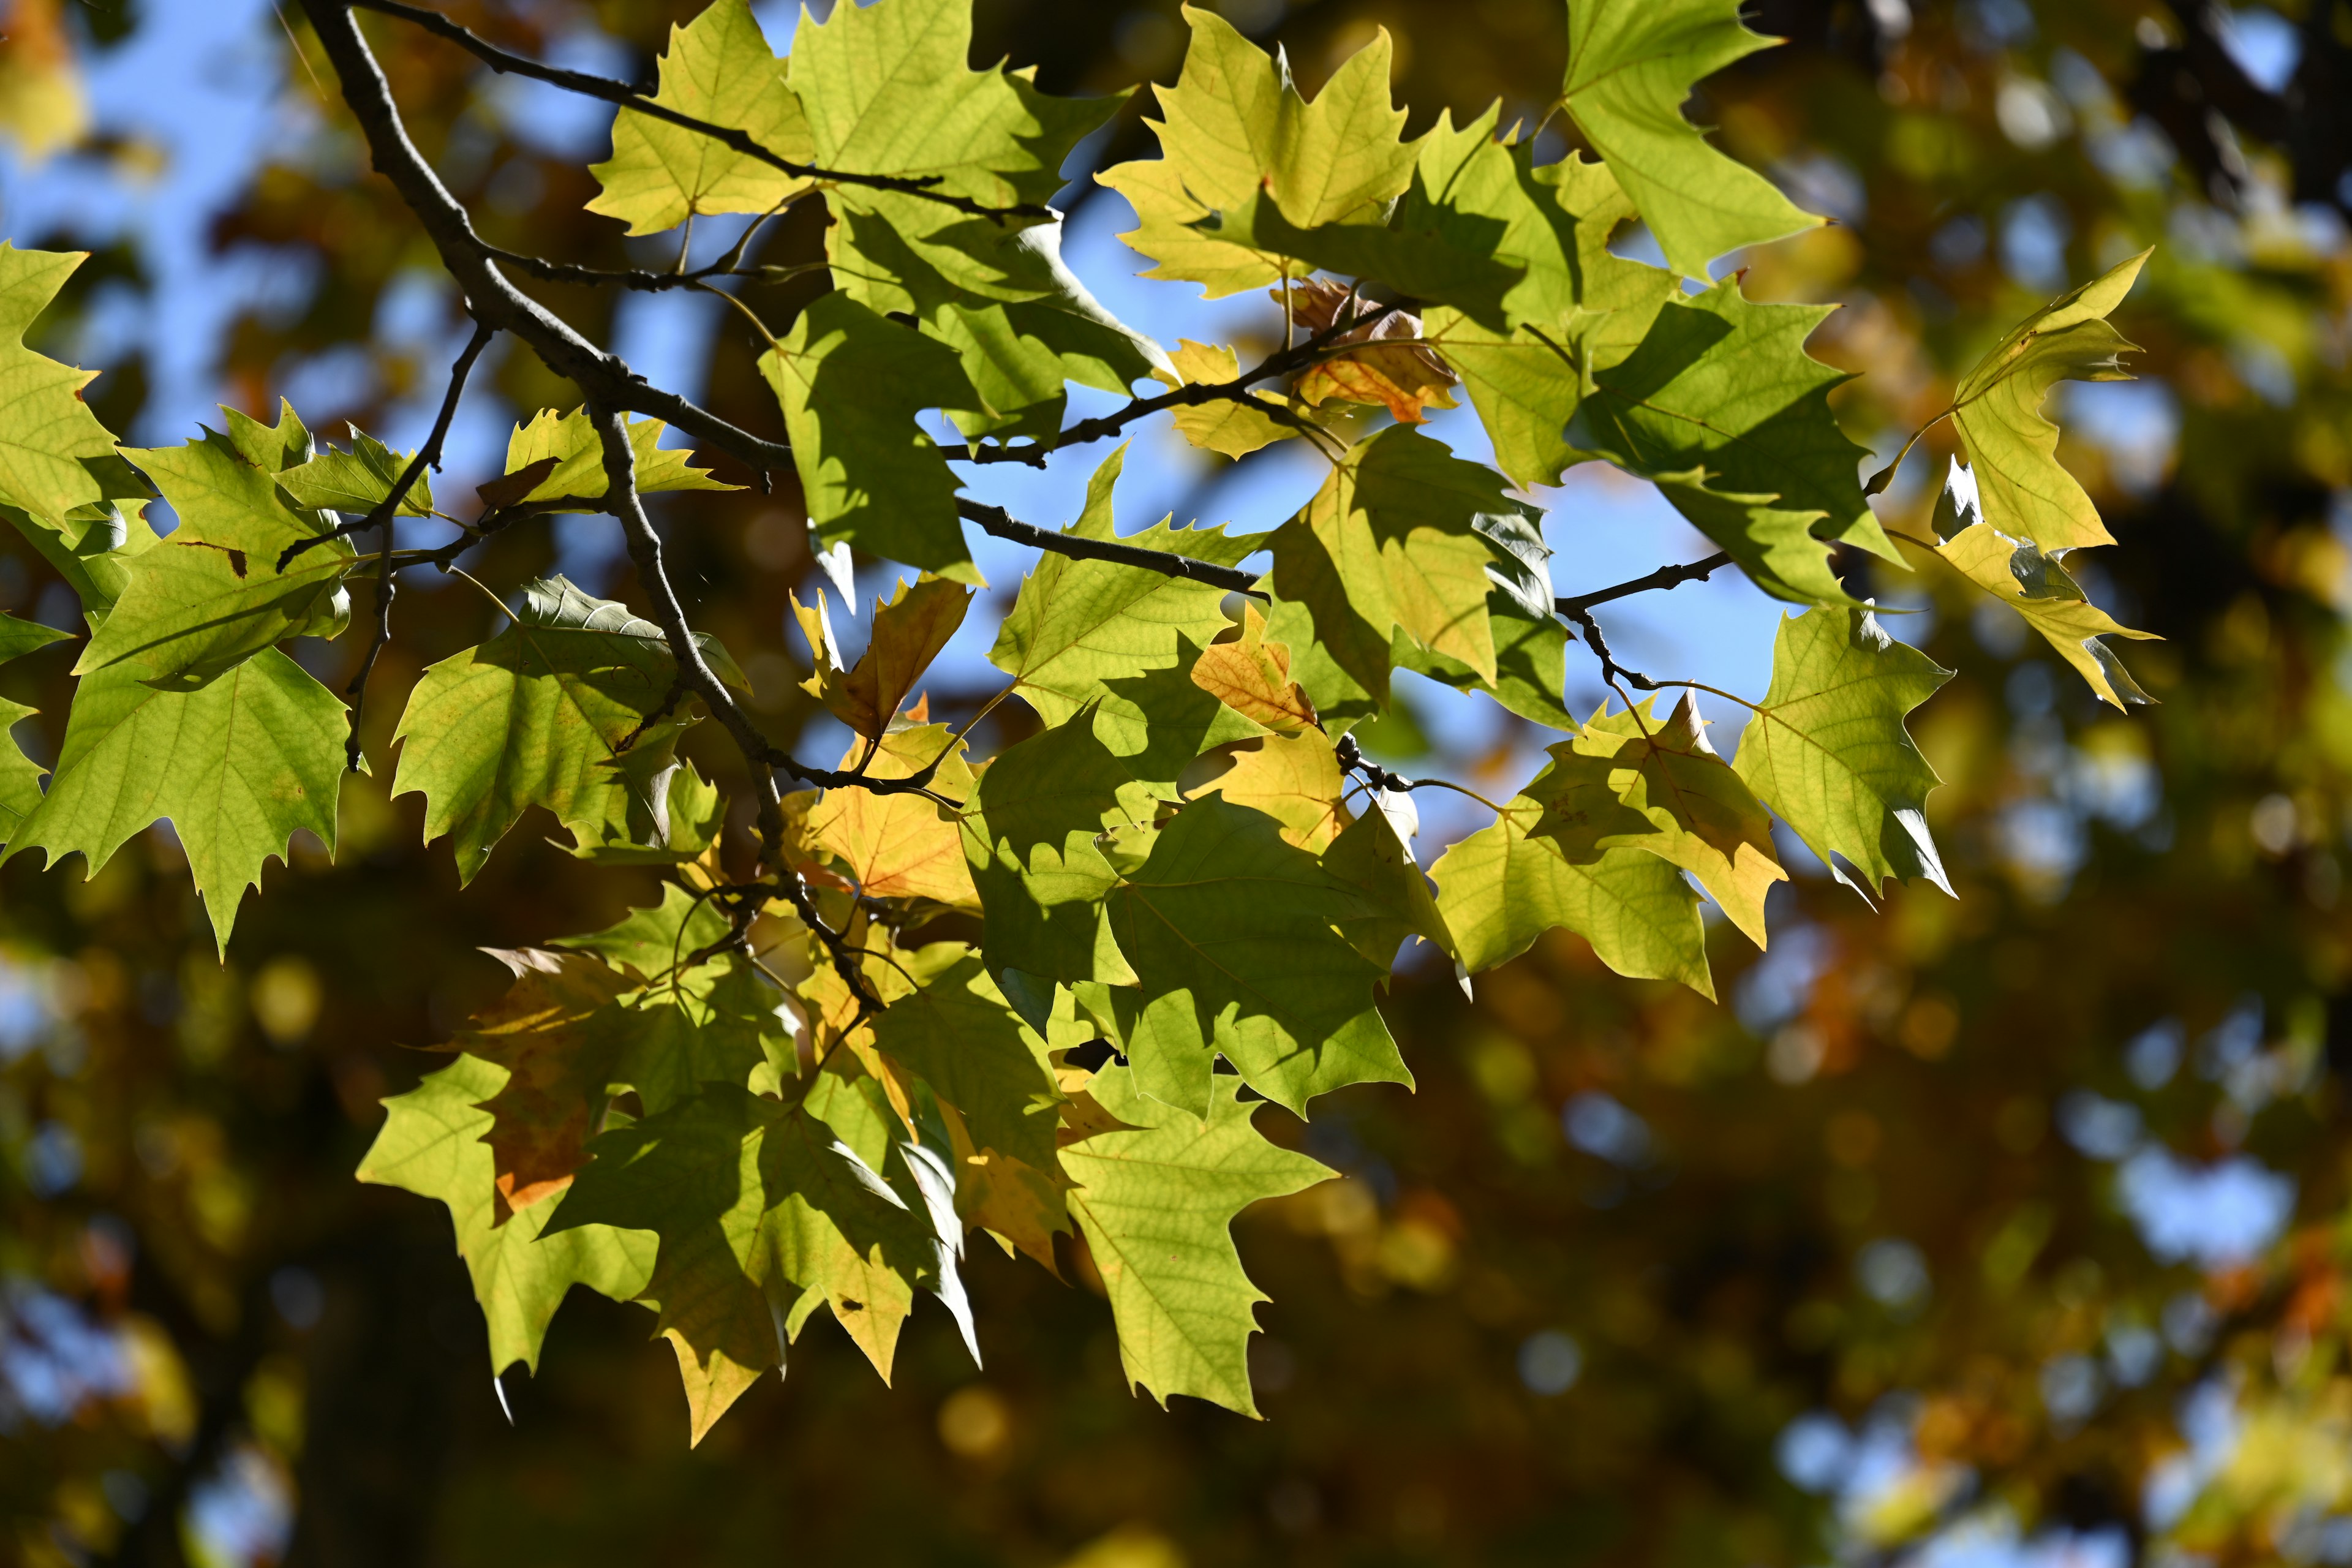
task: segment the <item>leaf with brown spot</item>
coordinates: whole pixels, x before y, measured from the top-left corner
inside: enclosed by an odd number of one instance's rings
[[[1318,718],[1312,701],[1290,676],[1290,648],[1284,642],[1265,640],[1265,619],[1254,605],[1246,606],[1240,637],[1234,641],[1213,643],[1196,658],[1191,673],[1193,682],[1236,711],[1271,730],[1286,733],[1315,726]]]

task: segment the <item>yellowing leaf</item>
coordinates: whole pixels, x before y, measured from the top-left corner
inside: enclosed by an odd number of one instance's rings
[[[1316,725],[1317,716],[1312,702],[1290,677],[1290,650],[1285,643],[1265,640],[1265,620],[1254,605],[1244,606],[1244,617],[1238,639],[1213,643],[1196,658],[1190,675],[1193,682],[1244,716],[1276,732],[1294,732]]]
[[[537,482],[507,504],[551,501],[563,497],[593,501],[606,495],[607,480],[602,440],[583,407],[562,416],[544,408],[510,435],[506,472],[514,476],[538,464],[554,461]],[[626,430],[635,458],[635,487],[643,494],[686,490],[726,491],[742,488],[712,479],[706,471],[691,466],[692,452],[658,446],[666,426],[656,419],[628,417]],[[594,507],[574,507],[564,510],[594,510]]]
[[[1731,250],[1794,235],[1822,221],[1797,207],[1761,176],[1714,149],[1680,111],[1696,81],[1776,41],[1753,33],[1740,19],[1738,0],[1576,0],[1569,8],[1570,56],[1562,93],[1569,113],[1647,220],[1671,266],[1687,277],[1705,279],[1708,261]]]
[[[1177,430],[1193,446],[1234,458],[1298,434],[1296,427],[1283,424],[1252,405],[1269,404],[1279,405],[1280,400],[1267,392],[1253,390],[1244,399],[1223,399],[1177,407],[1170,411]],[[1234,350],[1180,339],[1178,351],[1171,358],[1173,385],[1230,383],[1241,374]]]
[[[2060,430],[2040,412],[2047,395],[2062,380],[2105,381],[2130,380],[2119,356],[2137,351],[2105,319],[2127,294],[2151,251],[2144,251],[2033,313],[2006,334],[1963,378],[1956,390],[1951,417],[1966,449],[1986,522],[2012,538],[2030,541],[2046,552],[2114,543],[2089,497],[2055,458]]]
[[[925,898],[961,907],[976,907],[979,900],[966,865],[955,814],[919,794],[876,795],[852,787],[831,790],[809,813],[808,831],[816,843],[836,858],[865,896]],[[972,776],[960,741],[951,741],[947,726],[919,724],[901,718],[876,742],[855,741],[839,766],[849,771],[864,761],[866,775],[880,780],[909,778],[946,752],[930,783],[935,794],[960,804],[971,795]]]
[[[817,661],[817,674],[802,685],[856,734],[878,741],[929,665],[961,625],[970,604],[971,589],[928,576],[910,585],[902,581],[888,604],[877,600],[869,647],[850,670],[842,673],[835,663],[835,650],[822,610],[807,612],[794,596],[791,602]]]
[[[694,215],[768,212],[809,184],[762,161],[732,150],[709,136],[624,108],[614,121],[612,159],[589,168],[603,188],[586,210],[622,219],[634,236],[666,231]],[[688,24],[672,26],[654,101],[693,117],[744,132],[780,157],[803,164],[813,162],[815,149],[798,100],[785,83],[783,64],[772,55],[747,0],[715,0]]]
[[[2153,640],[2157,634],[2125,627],[2090,602],[2056,556],[2044,553],[2031,541],[2013,540],[1987,522],[1976,522],[1931,552],[1907,541],[1906,550],[1915,557],[1933,556],[2018,612],[2087,681],[2101,699],[2118,708],[2152,701],[2105,641],[2108,636]]]
[[[1764,902],[1772,883],[1787,879],[1772,844],[1769,816],[1742,777],[1718,756],[1706,738],[1695,692],[1686,691],[1668,719],[1659,721],[1645,700],[1641,710],[1612,715],[1596,713],[1579,736],[1554,748],[1611,762],[1610,786],[1628,808],[1648,819],[1648,832],[1606,835],[1595,841],[1602,850],[1624,844],[1644,848],[1691,873],[1759,949],[1766,944]]]
[[[454,1048],[505,1069],[508,1078],[496,1095],[480,1104],[494,1119],[483,1140],[491,1150],[497,1194],[496,1219],[503,1224],[509,1213],[530,1207],[567,1187],[584,1160],[583,1146],[603,1112],[612,1053],[605,1041],[591,1037],[590,1017],[631,987],[627,977],[589,953],[489,950],[516,977],[507,993],[456,1032]]]
[[[1314,854],[1323,851],[1352,818],[1341,799],[1346,781],[1339,765],[1330,738],[1320,730],[1309,728],[1231,743],[1217,754],[1223,769],[1198,786],[1195,795],[1219,794],[1234,804],[1262,811],[1280,823],[1283,839]]]
[[[22,346],[24,334],[88,255],[21,250],[0,239],[0,501],[57,522],[74,508],[100,500],[100,486],[84,463],[114,458],[115,443],[78,395],[97,374],[64,365]]]
[[[1254,1201],[1298,1192],[1333,1174],[1318,1162],[1267,1142],[1253,1125],[1251,1108],[1238,1101],[1233,1079],[1217,1079],[1205,1121],[1145,1099],[1116,1068],[1096,1074],[1087,1087],[1105,1110],[1129,1125],[1070,1144],[1061,1157],[1076,1186],[1068,1199],[1109,1296],[1126,1374],[1163,1404],[1173,1394],[1192,1394],[1255,1417],[1247,1364],[1247,1338],[1255,1331],[1255,1305],[1264,1299],[1244,1275],[1229,1231],[1233,1220]]]
[[[0,52],[0,129],[15,140],[27,163],[36,163],[79,141],[89,131],[89,116],[87,96],[70,37],[63,24],[63,0],[15,0],[5,16],[7,49]]]
[[[1219,211],[1240,208],[1265,189],[1291,225],[1305,227],[1372,217],[1409,182],[1414,152],[1400,140],[1406,116],[1391,106],[1391,43],[1385,29],[1345,61],[1311,102],[1302,98],[1273,59],[1218,15],[1187,5],[1192,39],[1177,85],[1158,88],[1161,160],[1124,163],[1098,177],[1133,204],[1142,226],[1123,238],[1159,265],[1144,276],[1202,282],[1212,299],[1276,280],[1286,268],[1260,252],[1206,236],[1193,225]]]
[[[1867,892],[1877,893],[1888,877],[1922,878],[1951,892],[1924,816],[1925,799],[1939,782],[1905,728],[1905,717],[1951,678],[1923,654],[1892,639],[1867,611],[1821,608],[1779,622],[1770,686],[1742,734],[1734,767],[1758,795],[1826,863],[1840,855],[1862,876]]]

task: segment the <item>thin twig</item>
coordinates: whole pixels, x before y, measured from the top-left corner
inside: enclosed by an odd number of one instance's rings
[[[1663,683],[1619,665],[1612,655],[1597,621],[1587,608],[1565,609],[1561,613],[1580,629],[1582,639],[1601,663],[1604,680],[1614,689],[1621,679],[1641,690],[1655,691]],[[1626,702],[1630,710],[1633,705],[1629,697]],[[1625,695],[1621,689],[1619,694],[1622,699]]]
[[[1257,575],[1237,568],[1222,566],[1168,552],[1111,540],[1102,540],[1054,531],[1015,520],[1001,508],[959,498],[957,503],[960,515],[992,536],[1078,559],[1096,559],[1132,566],[1226,589],[1263,600],[1270,596],[1256,588]]]
[[[1651,590],[1670,590],[1684,583],[1706,579],[1715,571],[1732,563],[1733,558],[1727,552],[1719,552],[1713,555],[1689,563],[1664,566],[1643,576],[1586,594],[1559,597],[1554,603],[1557,613],[1578,621],[1593,606]]]
[[[387,495],[356,527],[382,525],[383,536],[378,559],[378,621],[361,667],[345,691],[352,703],[346,744],[347,770],[357,772],[362,760],[361,728],[367,685],[382,651],[390,639],[392,606],[398,588],[393,559],[397,510],[428,464],[438,470],[443,448],[470,371],[495,334],[491,327],[478,321],[467,344],[452,367],[447,391],[427,441],[412,458]],[[322,534],[289,547],[278,559],[279,572],[305,547],[331,536]]]
[[[1010,218],[1051,219],[1051,208],[1032,203],[996,206],[938,190],[942,175],[895,176],[828,169],[782,157],[740,130],[720,125],[674,110],[624,82],[549,65],[501,49],[439,14],[396,0],[347,0],[351,4],[404,19],[469,51],[496,72],[528,77],[580,95],[594,98],[706,136],[740,153],[766,163],[794,178],[898,193],[933,202],[969,215],[999,221]]]

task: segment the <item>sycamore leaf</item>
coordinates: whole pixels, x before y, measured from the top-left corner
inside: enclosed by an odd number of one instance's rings
[[[667,813],[660,797],[643,798],[653,779],[640,770],[608,765],[626,750],[643,747],[665,752],[688,721],[667,711],[676,681],[676,663],[659,629],[614,602],[592,598],[561,577],[530,583],[508,628],[488,641],[428,667],[411,694],[394,738],[404,742],[393,792],[426,795],[425,837],[451,837],[462,880],[470,881],[494,846],[530,805],[544,805],[584,844],[605,839],[610,824]],[[717,644],[704,639],[705,653],[722,678],[740,687],[742,678]]]
[[[541,1232],[555,1210],[543,1205],[498,1224],[493,1155],[482,1140],[493,1119],[481,1106],[505,1089],[506,1070],[472,1056],[461,1056],[449,1066],[425,1077],[415,1090],[383,1100],[387,1117],[356,1174],[359,1181],[394,1186],[446,1204],[486,1322],[494,1373],[520,1363],[534,1373],[548,1324],[572,1286],[580,1284],[614,1300],[633,1299],[644,1289],[653,1268],[656,1240],[650,1233],[589,1225],[542,1239]]]
[[[1496,588],[1488,595],[1488,616],[1496,655],[1496,677],[1489,683],[1462,662],[1428,651],[1399,634],[1392,642],[1391,661],[1397,668],[1409,668],[1457,689],[1483,689],[1506,710],[1543,726],[1573,730],[1577,722],[1562,703],[1568,632],[1553,614],[1530,614],[1517,596]],[[1372,710],[1367,696],[1360,705],[1349,704],[1347,711],[1367,717]]]
[[[1271,194],[1257,190],[1242,202],[1197,221],[1202,233],[1274,261],[1281,277],[1316,268],[1381,285],[1407,298],[1456,308],[1493,331],[1507,325],[1502,300],[1521,279],[1516,268],[1496,259],[1475,237],[1407,225],[1408,216],[1426,216],[1426,209],[1413,209],[1392,223],[1340,222],[1306,228],[1290,223]]]
[[[2118,708],[2152,701],[2105,641],[2108,636],[2153,640],[2158,635],[2124,626],[2091,602],[2057,557],[2042,552],[2031,540],[2012,540],[1986,521],[1970,526],[1930,553],[1997,599],[2013,607],[2086,681],[2102,700]]]
[[[1905,717],[1951,678],[1919,650],[1893,640],[1868,611],[1818,608],[1779,622],[1770,686],[1742,734],[1733,767],[1756,793],[1826,864],[1835,853],[1860,873],[1868,892],[1876,893],[1889,877],[1925,879],[1948,893],[1952,892],[1923,814],[1927,795],[1939,782],[1906,729]]]
[[[1147,1100],[1116,1068],[1094,1075],[1087,1087],[1102,1108],[1129,1125],[1070,1144],[1061,1157],[1076,1186],[1067,1198],[1109,1297],[1126,1375],[1164,1405],[1174,1394],[1192,1394],[1255,1418],[1247,1365],[1247,1339],[1255,1331],[1255,1306],[1265,1298],[1244,1273],[1229,1228],[1241,1211],[1261,1199],[1291,1194],[1334,1174],[1318,1162],[1268,1142],[1253,1125],[1252,1108],[1237,1100],[1234,1079],[1217,1079],[1205,1121]]]
[[[14,740],[0,732],[0,847],[7,844],[20,820],[40,802],[40,780],[47,772],[26,757]],[[0,614],[0,665],[71,636],[68,633]],[[0,731],[5,731],[37,711],[32,707],[0,698]]]
[[[1025,580],[988,657],[1048,724],[1061,724],[1089,701],[1102,702],[1106,712],[1141,727],[1147,715],[1111,689],[1110,682],[1179,668],[1183,644],[1206,645],[1229,623],[1223,610],[1223,589],[1126,565],[1046,553]],[[1113,493],[1127,451],[1123,445],[1106,458],[1090,480],[1082,517],[1066,531],[1079,537],[1111,540],[1232,567],[1263,545],[1265,535],[1227,535],[1223,528],[1174,530],[1167,521],[1122,540],[1113,526]]]
[[[614,118],[612,159],[589,168],[603,188],[586,210],[624,220],[631,236],[667,231],[696,215],[769,213],[809,183],[688,129],[625,109]],[[690,22],[672,26],[653,101],[696,118],[742,132],[773,153],[801,164],[814,162],[814,146],[799,101],[784,82],[784,66],[771,52],[747,0],[715,0]]]
[[[1155,89],[1163,120],[1150,122],[1160,136],[1162,158],[1122,164],[1097,176],[1133,204],[1141,226],[1123,237],[1131,247],[1160,263],[1144,277],[1200,281],[1213,299],[1284,277],[1284,265],[1196,226],[1213,214],[1241,208],[1265,190],[1287,225],[1301,228],[1377,217],[1410,179],[1414,151],[1401,139],[1406,115],[1391,105],[1391,44],[1384,28],[1341,64],[1312,102],[1301,97],[1282,67],[1222,17],[1189,4],[1182,12],[1192,34],[1178,83]]]
[[[294,831],[309,829],[332,851],[336,837],[336,804],[343,769],[346,710],[341,701],[282,652],[271,647],[194,690],[162,689],[147,683],[138,664],[115,664],[81,679],[48,790],[9,840],[9,853],[40,847],[47,863],[80,852],[91,876],[133,835],[158,819],[171,819],[224,952],[245,889],[257,885],[268,860],[284,856]]]
[[[1704,279],[1709,260],[1741,247],[1775,240],[1819,225],[1763,177],[1713,148],[1680,111],[1696,81],[1775,42],[1746,27],[1737,0],[1579,0],[1570,7],[1570,56],[1562,93],[1569,113],[1648,221],[1672,267],[1688,277]]]
[[[967,868],[955,813],[933,800],[916,794],[877,795],[850,786],[829,791],[809,813],[807,831],[817,845],[835,857],[865,897],[926,898],[956,907],[975,908],[979,900]],[[944,726],[899,719],[877,742],[854,741],[839,765],[844,772],[859,768],[877,780],[908,779],[939,758],[930,788],[944,799],[961,804],[971,795],[972,773],[962,755],[963,745]]]
[[[977,1152],[1013,1160],[1047,1177],[1055,1171],[1056,1110],[1064,1098],[1053,1076],[1046,1042],[1012,1010],[977,957],[963,950],[953,963],[927,976],[925,983],[894,1003],[875,1020],[872,1031],[879,1049],[920,1077],[939,1098],[955,1108]],[[1050,1228],[1067,1229],[1066,1220]]]
[[[1622,975],[1675,980],[1713,999],[1696,897],[1673,865],[1644,849],[1620,847],[1591,851],[1592,858],[1570,860],[1552,841],[1535,833],[1545,812],[1548,769],[1491,825],[1454,846],[1431,870],[1438,888],[1436,904],[1457,944],[1456,958],[1471,974],[1490,969],[1526,951],[1545,931],[1559,925],[1585,938],[1603,963]]]
[[[1233,804],[1262,811],[1280,824],[1284,840],[1318,855],[1352,818],[1341,798],[1346,785],[1330,737],[1319,729],[1307,728],[1232,743],[1213,753],[1220,768],[1192,791],[1196,795],[1218,794]]]
[[[331,526],[319,513],[289,505],[273,473],[248,462],[226,436],[209,431],[202,441],[133,454],[179,515],[181,524],[167,539],[128,562],[128,584],[76,664],[78,675],[124,665],[144,680],[185,685],[198,684],[292,636],[337,636],[349,623],[350,601],[341,581],[356,559],[349,542],[337,538],[308,550],[280,573],[277,562],[287,546],[329,533]]]
[[[1850,378],[1809,356],[1804,341],[1832,308],[1759,304],[1745,300],[1736,278],[1658,310],[1639,347],[1613,366],[1596,373],[1594,388],[1581,405],[1571,437],[1641,477],[1655,479],[1690,520],[1727,549],[1745,532],[1768,532],[1759,525],[1742,530],[1736,512],[1771,501],[1781,517],[1818,511],[1812,531],[1897,560],[1863,496],[1856,468],[1866,451],[1845,436],[1829,407],[1828,392]],[[1788,563],[1761,581],[1770,592],[1790,587],[1799,575]],[[1811,575],[1828,581],[1824,566]]]
[[[985,918],[982,940],[988,970],[1000,977],[1010,970],[1050,981],[1081,982],[1093,979],[1108,961],[1109,979],[1131,980],[1102,923],[1102,903],[1119,879],[1098,840],[1105,830],[1129,825],[1153,805],[1084,717],[1044,730],[999,754],[980,777],[961,824],[963,848]]]
[[[679,866],[701,859],[725,827],[726,803],[716,786],[689,763],[679,761],[670,748],[639,744],[595,765],[616,775],[624,784],[614,798],[623,814],[599,822],[581,821],[571,826],[572,856],[600,866]]]
[[[1313,1096],[1357,1082],[1412,1082],[1370,991],[1384,970],[1364,959],[1331,925],[1354,910],[1348,889],[1323,870],[1313,856],[1284,841],[1279,826],[1266,815],[1209,795],[1186,805],[1157,837],[1147,858],[1108,898],[1109,926],[1120,952],[1138,977],[1146,1011],[1196,1046],[1204,1073],[1210,1048],[1224,1055],[1254,1089],[1297,1112]]]
[[[47,519],[61,519],[74,509],[100,500],[100,486],[85,463],[114,458],[115,442],[82,401],[79,391],[99,374],[63,365],[23,346],[24,334],[88,255],[21,250],[0,239],[0,501]]]
[[[761,356],[760,368],[782,405],[813,532],[821,549],[843,542],[963,582],[981,582],[968,553],[955,504],[957,483],[945,457],[916,422],[926,408],[976,406],[976,396],[951,351],[836,292],[821,296],[803,311],[780,346]]]
[[[1669,717],[1661,721],[1647,699],[1637,711],[1595,714],[1580,735],[1551,749],[1610,762],[1609,784],[1625,806],[1646,819],[1643,830],[1599,837],[1596,847],[1603,850],[1623,845],[1644,848],[1690,873],[1759,949],[1766,945],[1765,900],[1772,883],[1788,879],[1773,847],[1769,816],[1741,775],[1717,755],[1706,737],[1694,692],[1686,690]]]
[[[517,426],[509,439],[506,466],[509,476],[518,476],[552,459],[537,482],[506,504],[551,501],[562,497],[593,500],[606,495],[607,480],[602,440],[583,406],[562,416],[543,408],[528,424]],[[677,491],[728,491],[742,488],[712,479],[705,470],[691,467],[692,452],[658,446],[666,426],[660,420],[628,417],[626,430],[635,458],[635,485],[641,494]]]
[[[801,686],[857,734],[875,741],[882,737],[923,674],[963,621],[971,595],[970,588],[926,576],[910,585],[902,580],[889,603],[877,599],[870,646],[850,670],[841,671],[822,603],[814,613],[803,609],[793,595],[791,607],[810,639],[817,674]]]
[[[1272,535],[1275,590],[1285,599],[1302,603],[1313,615],[1316,639],[1353,679],[1383,702],[1387,697],[1391,629],[1396,627],[1430,650],[1457,659],[1488,681],[1497,673],[1486,608],[1489,564],[1497,558],[1481,525],[1486,517],[1525,517],[1524,504],[1505,498],[1501,478],[1484,467],[1456,458],[1444,446],[1407,426],[1390,428],[1349,451],[1303,511]]]
[[[278,483],[302,507],[350,513],[352,521],[369,514],[389,496],[414,454],[398,453],[355,426],[347,426],[353,444],[349,453],[331,448],[278,473]],[[431,516],[433,510],[429,468],[420,472],[404,494],[396,515],[405,517]]]
[[[1367,958],[1385,971],[1391,967],[1401,943],[1410,936],[1420,936],[1451,956],[1456,949],[1453,935],[1433,896],[1429,883],[1384,812],[1375,809],[1348,824],[1323,855],[1324,870],[1350,891],[1355,907],[1334,924]]]
[[[1430,209],[1422,221],[1491,237],[1496,258],[1522,268],[1519,280],[1503,299],[1510,327],[1500,331],[1456,310],[1440,307],[1426,312],[1423,333],[1459,375],[1494,445],[1497,468],[1521,485],[1553,484],[1581,455],[1563,434],[1597,372],[1618,363],[1641,342],[1656,313],[1680,293],[1672,273],[1614,256],[1607,247],[1610,236],[1634,215],[1609,169],[1574,153],[1560,163],[1534,166],[1530,143],[1500,146],[1490,139],[1497,110],[1456,132],[1445,116],[1423,140],[1408,206]]]
[[[698,900],[674,882],[665,882],[659,904],[630,910],[619,921],[598,931],[553,939],[551,945],[597,955],[615,966],[630,972],[640,984],[669,975],[681,959],[728,934],[728,921],[707,900]]]
[[[1394,310],[1342,332],[1329,346],[1346,351],[1319,360],[1297,377],[1294,394],[1310,406],[1334,400],[1383,406],[1401,423],[1423,423],[1425,409],[1454,407],[1450,392],[1458,378],[1421,338],[1422,321],[1411,313]],[[1370,314],[1374,307],[1329,279],[1317,278],[1288,285],[1287,298],[1296,330],[1318,335],[1339,323],[1342,314],[1352,320]]]
[[[1177,429],[1192,445],[1234,459],[1299,433],[1295,426],[1285,425],[1262,410],[1259,405],[1281,405],[1281,400],[1270,393],[1254,390],[1244,400],[1225,399],[1172,408],[1171,416]],[[1180,338],[1170,369],[1160,377],[1171,386],[1231,383],[1241,374],[1235,351]]]
[[[1286,643],[1266,640],[1266,622],[1255,605],[1247,605],[1237,639],[1214,643],[1202,650],[1194,661],[1190,675],[1194,683],[1244,717],[1275,731],[1289,734],[1317,725],[1317,714],[1311,701],[1290,676],[1290,649]]]
[[[504,1068],[509,1076],[496,1096],[481,1103],[494,1120],[483,1141],[490,1146],[498,1197],[496,1218],[535,1205],[565,1188],[584,1161],[583,1147],[604,1109],[612,1056],[611,1042],[589,1030],[590,1018],[630,987],[626,977],[597,957],[583,953],[525,950],[487,950],[516,977],[506,994],[456,1031],[453,1048]]]
[[[2128,293],[2151,251],[2143,251],[2035,312],[2009,331],[1962,379],[1956,390],[1951,417],[1967,453],[1986,521],[2004,533],[2050,552],[2114,543],[2087,493],[2056,458],[2060,429],[2040,412],[2048,394],[2062,380],[2116,381],[2131,379],[2119,356],[2138,351],[2105,320]]]

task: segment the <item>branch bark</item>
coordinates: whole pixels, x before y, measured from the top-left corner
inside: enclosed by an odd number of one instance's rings
[[[1728,552],[1721,552],[1694,563],[1664,566],[1641,577],[1583,595],[1559,597],[1555,600],[1556,613],[1582,623],[1586,613],[1596,605],[1654,589],[1669,590],[1685,582],[1704,580],[1715,571],[1733,563]]]

